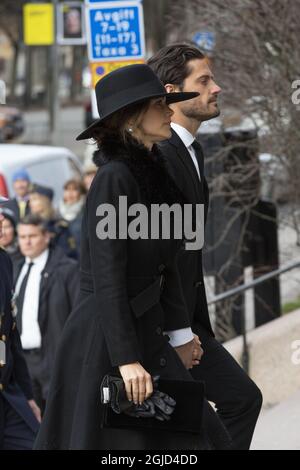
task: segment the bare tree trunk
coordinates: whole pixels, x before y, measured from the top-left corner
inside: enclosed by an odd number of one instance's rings
[[[20,48],[18,43],[14,43],[13,45],[14,53],[12,68],[11,72],[10,83],[10,98],[13,102],[15,99],[15,90],[17,74],[17,67],[19,55]]]
[[[71,73],[71,101],[76,101],[76,99],[80,96],[82,89],[82,82],[81,77],[83,65],[83,48],[80,46],[75,46],[72,51],[73,57]]]
[[[33,47],[28,45],[25,49],[25,82],[24,103],[24,107],[27,108],[29,107],[31,101],[32,91],[32,73],[33,69],[32,65],[33,57]]]

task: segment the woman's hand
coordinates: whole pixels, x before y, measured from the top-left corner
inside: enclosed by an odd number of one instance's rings
[[[153,391],[153,387],[151,375],[144,369],[140,363],[137,362],[135,363],[119,366],[119,370],[124,382],[127,396],[128,400],[131,401],[133,400],[135,404],[141,404],[152,395]]]

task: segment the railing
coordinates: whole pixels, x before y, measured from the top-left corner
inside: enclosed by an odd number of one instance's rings
[[[208,305],[212,305],[229,298],[242,293],[259,285],[269,280],[279,276],[296,268],[300,268],[300,260],[292,262],[283,267],[261,276],[250,282],[239,286],[224,292],[214,297],[208,301]],[[245,314],[245,309],[243,309],[242,326],[243,347],[242,362],[243,367],[247,373],[249,371],[249,351],[247,339],[246,321]]]

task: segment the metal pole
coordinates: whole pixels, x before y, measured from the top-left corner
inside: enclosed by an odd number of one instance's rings
[[[249,374],[250,360],[249,354],[249,350],[247,338],[246,319],[246,309],[244,304],[242,312],[242,328],[243,348],[242,357],[241,359],[243,368],[247,374]]]
[[[300,261],[288,263],[285,267],[277,269],[267,274],[263,275],[256,279],[250,282],[224,292],[216,296],[208,301],[208,305],[214,304],[218,302],[226,299],[241,293],[263,283],[264,282],[287,272],[293,269],[300,267]]]
[[[57,145],[60,126],[59,125],[59,111],[60,111],[58,90],[59,86],[59,51],[57,43],[56,18],[58,1],[59,0],[51,0],[54,7],[54,42],[51,48],[50,58],[51,64],[51,81],[50,85],[51,91],[50,98],[49,117],[51,140],[52,145]]]
[[[216,296],[208,302],[208,306],[224,300],[253,288],[269,280],[279,276],[296,268],[300,267],[300,260],[294,261],[286,265],[267,274],[263,275],[256,279],[250,282],[224,292]],[[246,315],[245,308],[243,308],[241,322],[242,332],[243,350],[241,359],[244,370],[249,373],[250,362],[250,358],[249,349],[247,338],[246,319]]]

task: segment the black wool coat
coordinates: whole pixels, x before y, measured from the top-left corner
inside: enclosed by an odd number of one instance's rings
[[[205,223],[206,222],[209,205],[209,191],[207,182],[203,170],[201,176],[201,183],[190,155],[187,149],[179,137],[173,129],[172,136],[170,139],[159,144],[160,150],[163,154],[168,171],[190,204],[204,204]],[[199,325],[203,327],[212,335],[214,335],[209,316],[203,273],[202,250],[182,250],[178,262],[184,296],[190,316],[191,323],[194,333],[199,334],[197,326]]]
[[[12,265],[8,255],[4,250],[0,248],[0,339],[5,343],[6,355],[6,359],[5,364],[0,363],[0,393],[13,407],[17,413],[21,415],[28,425],[36,432],[38,427],[38,424],[26,400],[33,400],[33,395],[30,378],[25,360],[23,356],[20,338],[12,308],[12,290],[13,286]],[[0,398],[0,449],[2,443],[6,422],[5,410],[3,406],[3,400]]]
[[[142,203],[148,206],[152,203],[186,202],[184,198],[166,171],[160,154],[147,149],[133,141],[124,145],[113,137],[105,141],[96,156],[96,163],[100,166],[88,195],[82,223],[81,286],[79,303],[65,325],[58,352],[44,419],[36,444],[36,449],[135,449],[156,448],[158,444],[167,448],[179,448],[175,438],[171,439],[172,444],[160,437],[160,442],[149,441],[147,436],[140,432],[101,429],[104,408],[100,401],[100,383],[106,373],[118,370],[118,366],[139,361],[149,373],[191,381],[191,375],[184,367],[178,355],[168,342],[168,337],[163,334],[164,330],[177,329],[178,325],[190,326],[189,317],[181,288],[176,259],[183,244],[182,239],[110,239],[100,240],[96,233],[98,222],[104,218],[96,214],[100,204],[109,203],[118,209],[119,196],[128,196],[128,205]],[[164,272],[164,288],[161,287]]]
[[[25,360],[23,356],[19,333],[16,327],[15,317],[13,316],[12,305],[13,281],[12,264],[7,253],[0,247],[0,339],[4,340],[6,344],[6,364],[0,368],[0,378],[1,388],[5,391],[7,387],[12,381],[16,381],[22,390],[28,400],[33,398],[32,388]]]
[[[79,267],[77,262],[67,257],[59,247],[55,248],[50,248],[47,262],[41,276],[39,299],[39,304],[38,321],[42,337],[40,370],[43,375],[46,384],[49,384],[54,362],[55,355],[61,333],[67,319],[77,302],[79,291]],[[24,259],[16,266],[15,279],[16,283],[24,263]],[[16,319],[19,332],[22,333],[22,315],[18,314]],[[45,389],[49,388],[46,385]]]

